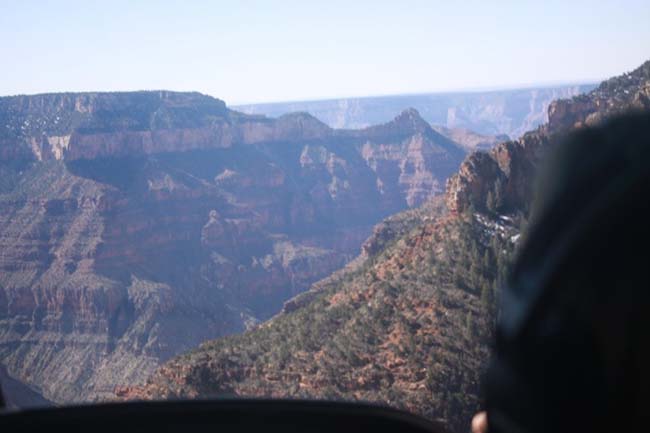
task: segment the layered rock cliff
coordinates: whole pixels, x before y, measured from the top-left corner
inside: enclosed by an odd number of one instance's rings
[[[650,109],[650,62],[646,62],[632,72],[605,81],[588,94],[577,96],[571,99],[554,101],[549,107],[549,121],[535,130],[524,134],[519,140],[500,143],[486,153],[474,153],[468,156],[461,166],[458,172],[447,181],[446,201],[449,209],[455,212],[462,212],[471,206],[475,209],[498,211],[519,210],[527,213],[532,200],[531,191],[533,185],[535,169],[551,141],[560,142],[563,135],[575,129],[597,125],[610,118],[626,113]]]
[[[531,189],[539,162],[552,146],[560,145],[567,130],[587,124],[595,112],[603,120],[629,110],[650,110],[647,103],[650,62],[629,74],[636,84],[624,87],[608,85],[619,78],[608,81],[586,96],[551,105],[551,122],[517,140],[503,143],[489,151],[470,154],[448,182],[446,195],[420,207],[385,219],[363,245],[363,254],[341,271],[314,285],[311,289],[288,302],[283,313],[241,335],[211,341],[164,364],[143,386],[119,388],[119,398],[187,398],[228,395],[369,400],[398,406],[444,422],[453,431],[467,431],[472,414],[479,408],[478,381],[489,355],[488,346],[501,284],[534,200]],[[563,106],[570,119],[557,118],[557,106]]]
[[[220,100],[194,93],[138,92],[126,93],[59,94],[0,98],[0,333],[0,360],[10,374],[57,403],[100,399],[113,396],[114,386],[141,382],[163,361],[208,339],[242,331],[280,311],[285,301],[345,264],[355,254],[375,223],[387,215],[419,204],[441,192],[446,178],[456,170],[465,153],[458,145],[432,130],[412,109],[390,122],[363,130],[333,130],[308,114],[298,113],[271,119],[232,112]]]

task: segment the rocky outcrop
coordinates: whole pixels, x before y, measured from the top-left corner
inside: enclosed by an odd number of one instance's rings
[[[572,130],[583,127],[596,125],[607,119],[627,112],[650,109],[650,61],[629,73],[606,81],[589,93],[565,100],[558,100],[549,105],[548,123],[514,141],[507,141],[499,144],[486,153],[473,153],[463,162],[458,173],[448,179],[446,197],[447,205],[451,211],[459,213],[467,210],[470,206],[475,209],[509,211],[516,209],[526,210],[530,207],[533,175],[542,155],[551,142]]]
[[[550,105],[548,128],[551,132],[560,132],[572,128],[577,128],[585,126],[595,126],[607,118],[630,111],[639,110],[646,110],[650,108],[650,60],[633,71],[605,81],[589,94],[568,100],[557,101]]]
[[[482,201],[494,184],[500,173],[498,164],[486,153],[472,153],[463,163],[460,168],[458,173],[452,177],[447,181],[447,187],[446,202],[449,209],[453,212],[461,212],[475,202]]]
[[[361,257],[373,259],[377,257],[380,253],[388,249],[394,241],[405,236],[412,230],[424,222],[433,221],[432,215],[440,215],[445,213],[444,202],[443,196],[439,196],[416,208],[393,215],[385,219],[374,227],[372,233],[364,242],[361,249]]]
[[[461,148],[432,129],[411,109],[391,122],[363,130],[333,130],[308,114],[298,113],[270,119],[229,111],[221,101],[203,95],[167,92],[139,92],[130,94],[68,94],[0,98],[0,175],[0,361],[12,376],[40,390],[45,397],[58,403],[112,398],[114,386],[141,382],[163,361],[205,340],[250,329],[282,309],[285,301],[346,264],[357,252],[376,222],[390,214],[425,202],[440,192],[447,176],[455,171],[465,154]]]

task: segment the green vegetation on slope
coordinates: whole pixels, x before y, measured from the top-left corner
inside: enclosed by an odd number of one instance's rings
[[[154,397],[186,397],[228,395],[365,400],[389,404],[444,421],[454,428],[462,429],[472,412],[478,408],[478,383],[488,350],[498,286],[513,250],[512,235],[517,231],[513,225],[505,225],[481,215],[468,213],[461,218],[442,216],[419,223],[405,234],[393,240],[378,256],[371,256],[321,286],[314,299],[305,306],[287,314],[282,314],[246,334],[211,341],[175,360],[153,379],[150,385]],[[182,371],[181,375],[165,376],[165,369]],[[496,224],[504,231],[494,236]],[[405,218],[405,225],[413,221]]]

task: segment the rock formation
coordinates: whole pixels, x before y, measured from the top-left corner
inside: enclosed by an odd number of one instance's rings
[[[457,169],[465,153],[458,145],[432,130],[414,110],[408,110],[393,121],[363,130],[333,130],[308,114],[296,113],[274,119],[245,115],[227,109],[222,101],[196,93],[137,92],[35,95],[0,98],[0,361],[10,374],[57,403],[111,398],[116,384],[128,385],[144,380],[159,363],[208,339],[244,331],[281,310],[285,301],[342,266],[355,255],[375,224],[389,214],[418,205],[442,191],[446,178]]]

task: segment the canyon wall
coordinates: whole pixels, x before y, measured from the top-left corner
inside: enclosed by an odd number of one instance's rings
[[[388,215],[423,203],[443,191],[445,181],[461,163],[465,150],[430,128],[414,109],[405,111],[390,122],[361,130],[333,130],[308,114],[294,113],[275,119],[245,115],[227,109],[221,101],[197,93],[139,92],[131,93],[61,94],[0,98],[0,342],[0,360],[9,374],[58,404],[114,397],[114,386],[140,383],[163,361],[210,338],[244,331],[281,310],[285,301],[346,264],[356,254],[375,223]]]

